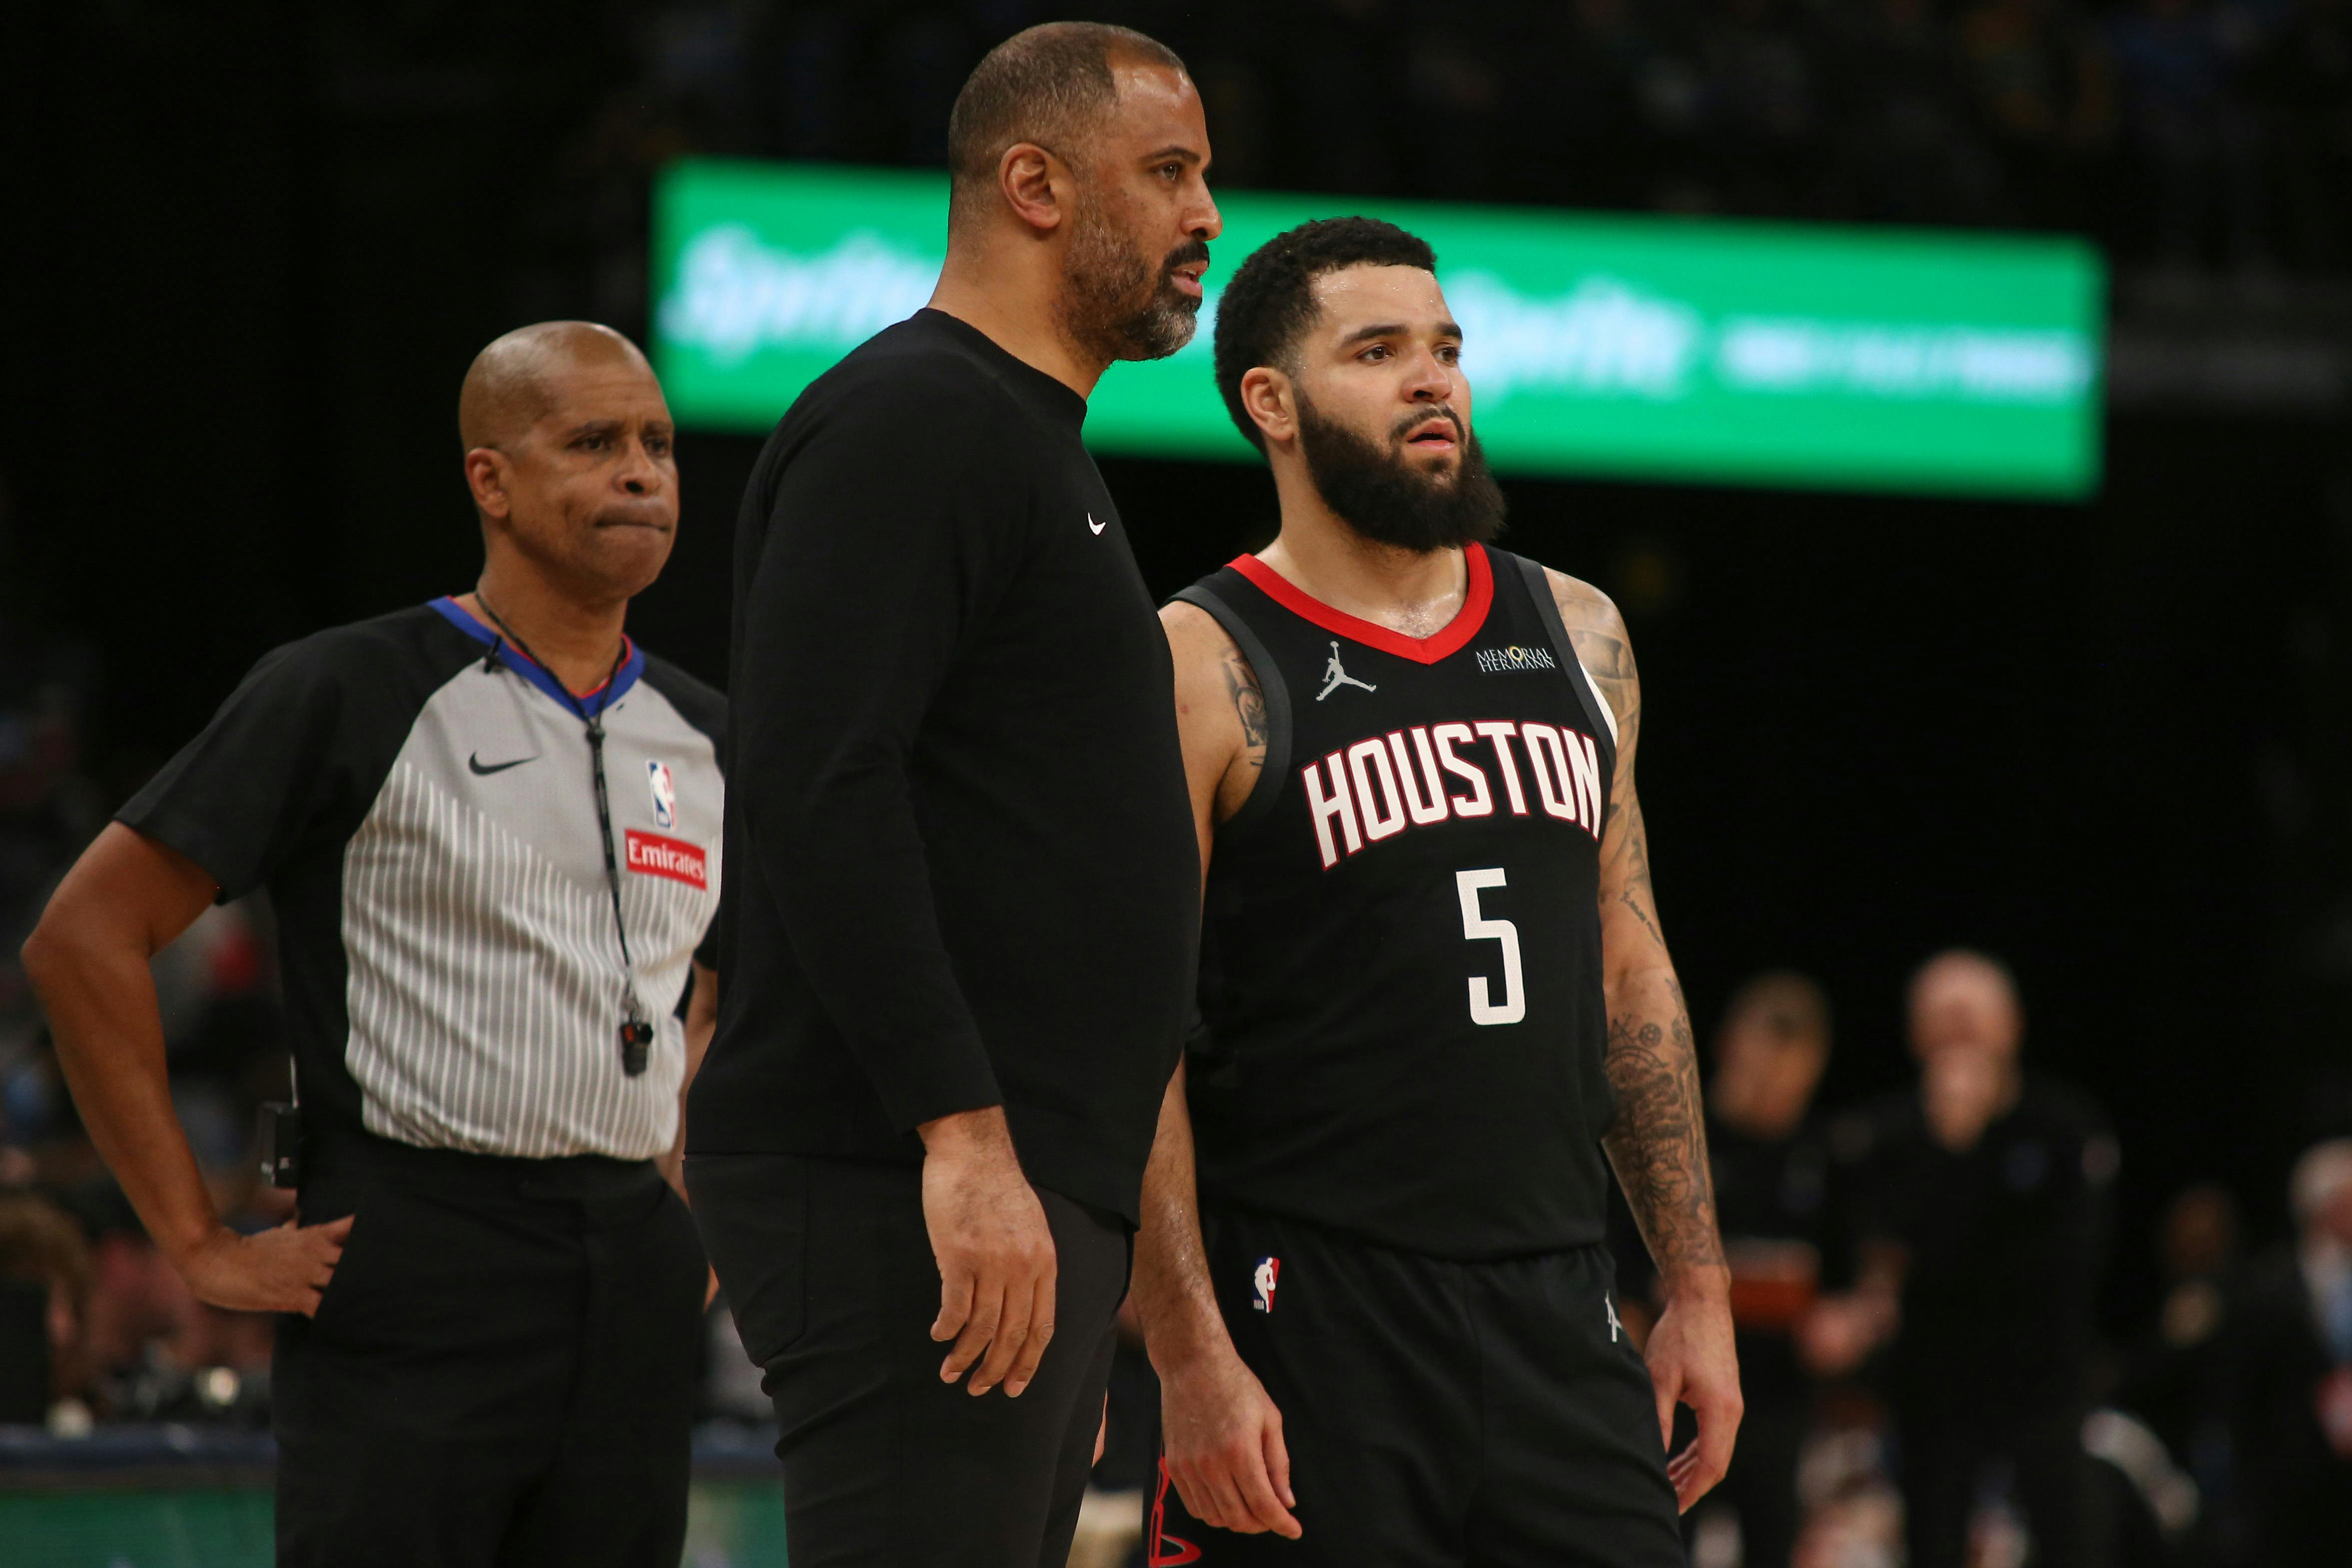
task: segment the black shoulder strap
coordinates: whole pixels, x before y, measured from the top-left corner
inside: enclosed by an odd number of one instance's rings
[[[1172,595],[1210,614],[1234,641],[1259,684],[1265,708],[1268,731],[1266,755],[1255,786],[1239,811],[1216,829],[1220,837],[1238,837],[1271,812],[1281,794],[1288,765],[1292,730],[1292,712],[1286,687],[1276,661],[1237,610],[1206,584],[1195,584]]]
[[[1613,778],[1616,755],[1615,729],[1602,699],[1583,667],[1561,617],[1544,567],[1539,563],[1487,546],[1490,553],[1516,565],[1563,668],[1572,673],[1572,682],[1596,740],[1603,752],[1601,773],[1604,794]]]
[[[727,708],[725,697],[687,671],[659,657],[647,652],[641,681],[662,696],[687,724],[710,741],[722,768],[727,764],[726,725]]]

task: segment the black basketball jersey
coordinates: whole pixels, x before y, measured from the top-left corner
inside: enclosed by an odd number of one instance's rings
[[[1606,1178],[1597,1141],[1612,1110],[1602,1063],[1605,1020],[1597,900],[1598,849],[1614,765],[1614,721],[1576,658],[1540,567],[1507,552],[1471,545],[1465,606],[1435,637],[1414,640],[1321,605],[1246,554],[1178,595],[1216,617],[1247,658],[1265,693],[1269,734],[1265,763],[1249,801],[1217,832],[1206,888],[1201,995],[1188,1081],[1203,1198],[1317,1222],[1408,1251],[1473,1260],[1593,1244],[1604,1237]]]

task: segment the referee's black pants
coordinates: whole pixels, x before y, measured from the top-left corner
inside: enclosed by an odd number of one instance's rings
[[[919,1168],[775,1155],[690,1156],[686,1173],[697,1216],[743,1339],[778,1414],[791,1568],[1066,1568],[1088,1474],[1114,1349],[1113,1320],[1127,1286],[1130,1250],[1126,1224],[1052,1192],[1038,1192],[1058,1255],[1055,1331],[1034,1380],[1016,1400],[997,1390],[978,1398],[938,1375],[948,1348],[929,1337],[940,1305],[940,1281],[922,1213]]]
[[[345,1139],[327,1147],[307,1146],[299,1210],[306,1225],[354,1215],[344,1254],[315,1317],[278,1319],[272,1393],[279,1449],[276,1522],[278,1563],[288,1568],[676,1568],[682,1553],[706,1267],[691,1217],[652,1164],[583,1156],[553,1160],[499,1159]]]

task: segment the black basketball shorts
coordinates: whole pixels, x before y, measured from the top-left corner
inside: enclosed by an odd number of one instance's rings
[[[1234,1342],[1282,1413],[1302,1541],[1209,1529],[1190,1516],[1164,1471],[1147,1506],[1146,1561],[1156,1568],[1198,1563],[1359,1568],[1679,1568],[1685,1561],[1648,1373],[1614,1312],[1612,1261],[1599,1245],[1486,1264],[1456,1262],[1382,1248],[1303,1223],[1230,1209],[1212,1217],[1208,1240],[1212,1277]]]

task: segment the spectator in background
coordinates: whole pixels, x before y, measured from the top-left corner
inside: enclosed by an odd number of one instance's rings
[[[2095,1293],[2104,1258],[2107,1203],[2118,1155],[2101,1112],[2082,1096],[2020,1066],[2025,1014],[2007,967],[1983,953],[1952,949],[1931,959],[1914,978],[1909,999],[1910,1044],[1922,1069],[1918,1089],[1874,1117],[1862,1160],[1865,1268],[1882,1293],[1899,1293],[1899,1326],[1889,1382],[1898,1427],[1910,1568],[1958,1568],[1966,1559],[1981,1489],[2004,1460],[2042,1568],[2099,1562],[2081,1428],[2086,1410]]]
[[[1797,1461],[1812,1416],[1812,1384],[1797,1350],[1797,1329],[1814,1307],[1828,1268],[1832,1237],[1829,1153],[1811,1104],[1831,1051],[1829,1000],[1816,982],[1791,972],[1758,974],[1734,993],[1719,1027],[1706,1101],[1718,1217],[1732,1278],[1730,1300],[1747,1409],[1738,1452],[1713,1498],[1729,1504],[1739,1519],[1743,1568],[1787,1568],[1801,1527]],[[1685,1522],[1695,1529],[1698,1510]]]
[[[4,477],[0,477],[0,1184],[29,1180],[35,1166],[30,1146],[48,1133],[58,1100],[43,1041],[44,1025],[17,954],[58,876],[104,822],[98,789],[80,773],[85,720],[96,682],[96,660],[88,648],[49,628],[16,547],[11,502]]]
[[[2294,1166],[2291,1184],[2296,1238],[2257,1266],[2233,1335],[2235,1384],[2234,1437],[2240,1500],[2251,1531],[2249,1562],[2268,1568],[2341,1563],[2352,1547],[2352,1139],[2337,1139],[2308,1149]]]
[[[2240,1290],[2240,1221],[2236,1201],[2218,1184],[2201,1183],[2182,1189],[2168,1205],[2156,1240],[2166,1289],[2156,1321],[2131,1352],[2117,1402],[2142,1419],[2192,1477],[2207,1504],[2200,1528],[2210,1532],[2218,1502],[2230,1489],[2229,1381],[2231,1320]]]
[[[87,1383],[86,1318],[91,1260],[74,1220],[47,1201],[27,1191],[0,1192],[0,1423],[44,1423],[63,1415]]]
[[[119,1185],[101,1177],[72,1191],[71,1200],[87,1240],[90,1282],[84,1322],[86,1391],[100,1418],[121,1421],[229,1421],[252,1426],[267,1419],[271,1318],[265,1314],[226,1311],[205,1304],[150,1238]]]

